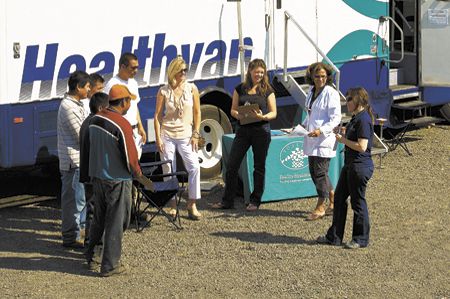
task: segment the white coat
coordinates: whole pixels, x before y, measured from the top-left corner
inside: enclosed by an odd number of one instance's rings
[[[314,156],[330,158],[334,157],[337,152],[333,150],[336,140],[333,129],[338,126],[341,120],[341,107],[339,94],[332,86],[326,85],[313,103],[311,108],[303,124],[307,131],[310,132],[316,129],[320,129],[321,133],[319,137],[304,137],[304,154],[308,156]],[[306,102],[307,107],[309,108],[313,93],[311,88],[308,94]]]

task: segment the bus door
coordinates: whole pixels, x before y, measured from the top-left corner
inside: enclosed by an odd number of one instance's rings
[[[426,1],[421,1],[420,12],[421,19],[419,25],[420,40],[419,41],[419,56],[420,86],[445,86],[450,87],[450,50],[450,18],[450,2],[442,0],[428,0]]]
[[[418,0],[390,0],[390,12],[391,16],[401,28],[403,32],[403,49],[404,47],[403,59],[401,59],[402,54],[401,51],[402,46],[401,35],[395,26],[390,21],[390,57],[391,61],[395,61],[390,65],[390,69],[397,69],[398,73],[395,80],[398,85],[412,85],[416,86],[418,83],[418,45],[417,23],[418,15]],[[394,62],[399,60],[399,62]]]

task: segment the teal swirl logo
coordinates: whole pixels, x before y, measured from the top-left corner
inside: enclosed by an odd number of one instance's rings
[[[308,157],[304,154],[303,149],[303,141],[295,141],[289,143],[282,148],[280,152],[280,161],[283,166],[291,170],[299,170],[304,168],[308,166]]]
[[[388,2],[384,1],[372,0],[343,0],[344,4],[345,3],[353,9],[361,14],[370,18],[378,19],[381,16],[389,15],[389,9]]]

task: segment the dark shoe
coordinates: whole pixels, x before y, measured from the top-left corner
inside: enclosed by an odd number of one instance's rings
[[[214,209],[224,209],[222,210],[230,209],[234,209],[234,205],[232,204],[227,204],[229,203],[225,204],[224,202],[218,202],[220,203],[216,203],[211,206]]]
[[[147,212],[143,212],[145,213],[141,213],[139,217],[139,221],[142,222],[149,222],[152,217],[153,216],[149,213]]]
[[[246,211],[250,212],[254,212],[258,210],[260,208],[256,205],[251,203],[246,207]]]
[[[102,277],[109,277],[113,275],[117,275],[126,272],[126,268],[121,264],[119,266],[109,271],[105,272],[101,271],[99,275]]]
[[[358,249],[363,247],[358,243],[355,241],[353,240],[349,242],[344,245],[344,248],[349,249]]]
[[[328,240],[326,236],[320,236],[316,239],[316,243],[324,245],[333,245],[333,243],[329,240]]]
[[[83,242],[79,240],[74,240],[76,241],[64,243],[63,241],[63,247],[67,248],[80,249],[84,248],[84,244]]]

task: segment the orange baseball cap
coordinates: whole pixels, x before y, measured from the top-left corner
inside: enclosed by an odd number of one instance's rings
[[[128,97],[134,100],[136,99],[136,95],[132,94],[126,86],[118,84],[113,86],[112,87],[109,92],[110,101],[113,101],[124,98],[128,98]]]

